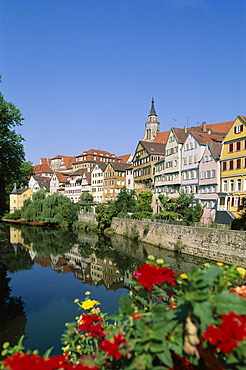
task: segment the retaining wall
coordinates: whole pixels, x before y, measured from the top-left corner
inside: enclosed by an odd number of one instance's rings
[[[124,235],[130,237],[138,235],[141,241],[172,250],[191,255],[198,256],[216,261],[219,261],[231,264],[235,263],[246,268],[246,231],[235,231],[210,228],[194,227],[165,224],[154,222],[117,218],[113,218],[111,227],[114,229],[117,234]]]

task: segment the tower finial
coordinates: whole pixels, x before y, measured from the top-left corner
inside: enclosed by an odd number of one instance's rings
[[[152,115],[153,115],[157,116],[154,105],[154,99],[152,96],[151,107],[151,108],[149,116]]]

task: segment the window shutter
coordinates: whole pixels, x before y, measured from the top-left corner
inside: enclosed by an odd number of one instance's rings
[[[234,197],[232,197],[231,201],[231,205],[233,208],[234,204]]]

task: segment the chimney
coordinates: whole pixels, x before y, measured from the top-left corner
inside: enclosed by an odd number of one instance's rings
[[[184,126],[184,132],[187,133],[187,126]]]
[[[203,122],[202,125],[202,131],[205,132],[206,132],[206,122]]]

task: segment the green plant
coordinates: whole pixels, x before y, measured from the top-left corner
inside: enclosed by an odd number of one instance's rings
[[[84,301],[75,300],[82,312],[77,318],[75,322],[66,324],[67,328],[62,337],[64,358],[67,364],[61,361],[64,367],[54,368],[90,370],[112,370],[116,369],[127,370],[162,370],[176,370],[180,369],[199,370],[220,369],[241,370],[245,369],[246,355],[246,286],[244,285],[246,270],[235,265],[229,266],[219,262],[215,265],[205,264],[203,269],[194,267],[188,272],[179,275],[160,259],[155,260],[154,256],[149,256],[145,264],[137,268],[132,276],[131,289],[129,296],[123,295],[120,300],[118,312],[112,316],[101,313],[98,301],[90,298],[90,292],[86,292],[86,296]],[[9,359],[3,361],[1,368],[6,369],[5,364],[11,362],[17,351],[18,356],[23,359],[24,354],[21,346],[14,350],[5,345],[4,355],[9,355]],[[45,369],[52,369],[47,360]],[[11,367],[12,370],[17,370],[19,367]]]

